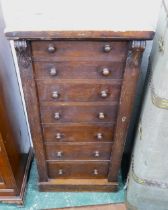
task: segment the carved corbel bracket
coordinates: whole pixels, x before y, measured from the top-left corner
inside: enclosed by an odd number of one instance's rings
[[[131,67],[138,67],[140,63],[142,54],[146,46],[146,42],[144,41],[132,41],[129,49],[127,60],[127,65],[129,65]]]
[[[18,61],[20,65],[24,68],[28,68],[31,62],[31,56],[29,52],[27,42],[23,40],[18,40],[20,41],[15,41],[14,44],[18,57]]]

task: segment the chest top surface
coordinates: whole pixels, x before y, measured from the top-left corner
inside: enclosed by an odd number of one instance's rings
[[[15,1],[7,0],[2,0],[2,4],[4,16],[6,24],[6,28],[7,36],[17,37],[21,37],[26,38],[30,36],[27,32],[34,32],[34,35],[30,34],[32,38],[33,37],[41,36],[37,33],[40,31],[46,32],[47,31],[52,31],[63,32],[72,31],[70,32],[79,31],[78,36],[85,36],[85,33],[81,32],[92,31],[116,32],[122,32],[122,35],[127,32],[127,37],[129,32],[146,32],[146,34],[141,35],[142,38],[147,39],[149,38],[149,31],[155,31],[156,22],[157,22],[158,13],[160,9],[160,0],[153,1],[151,10],[151,1],[147,1],[131,0],[124,1],[118,0],[119,1],[109,0],[98,1],[96,0],[73,0],[69,1],[63,0],[60,1],[56,0],[35,1],[31,0],[29,1],[13,0]],[[136,37],[137,33],[134,33],[134,37]],[[107,33],[103,36],[107,37]],[[46,35],[43,34],[44,39]],[[19,31],[21,33],[15,33]]]

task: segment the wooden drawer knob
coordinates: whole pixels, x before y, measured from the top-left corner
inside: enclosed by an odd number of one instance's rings
[[[58,91],[53,91],[52,94],[52,98],[57,99],[60,97],[60,93],[59,95]]]
[[[100,96],[103,98],[107,98],[108,96],[108,91],[104,90],[103,89],[100,93]]]
[[[50,53],[54,53],[56,50],[55,46],[53,44],[49,44],[48,49],[49,54]]]
[[[102,112],[101,111],[98,115],[98,117],[101,121],[102,120],[105,118],[105,114]]]
[[[103,134],[101,133],[97,133],[96,138],[97,136],[98,141],[99,140],[103,139]]]
[[[94,154],[95,157],[100,157],[100,155],[99,151],[95,151]]]
[[[57,71],[55,67],[52,67],[50,70],[50,76],[56,76],[57,75]]]
[[[56,139],[60,140],[63,136],[64,135],[60,133],[56,133],[56,137],[55,135]]]
[[[101,72],[103,76],[109,76],[111,72],[108,68],[103,68]]]
[[[59,120],[61,116],[59,112],[55,112],[57,113],[54,113],[54,118],[57,120]]]
[[[62,175],[63,174],[63,170],[61,169],[59,169],[58,172],[59,175]]]
[[[61,151],[59,151],[56,153],[57,157],[62,157],[63,156],[63,152]]]
[[[110,44],[105,44],[104,47],[104,52],[108,52],[106,53],[110,52],[112,48],[111,48]]]
[[[93,173],[94,175],[98,175],[99,174],[97,169],[94,169]]]

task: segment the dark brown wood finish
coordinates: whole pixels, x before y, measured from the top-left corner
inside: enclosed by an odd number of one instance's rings
[[[49,80],[39,80],[37,81],[38,93],[40,102],[46,101],[65,102],[93,102],[97,101],[104,102],[118,101],[120,95],[121,81],[108,81],[99,81],[101,82],[90,80],[92,81],[87,81],[85,82],[81,80],[74,81],[72,80],[59,80],[55,81]]]
[[[22,85],[24,93],[26,103],[26,107],[29,114],[28,116],[31,130],[31,133],[35,150],[36,151],[40,151],[39,153],[37,152],[36,155],[37,165],[39,173],[39,180],[42,181],[47,181],[48,179],[46,166],[45,161],[45,153],[43,144],[43,140],[42,131],[40,123],[40,117],[38,99],[36,91],[36,84],[35,84],[33,71],[31,59],[31,54],[30,43],[25,41],[15,41],[15,46],[18,58],[18,62],[20,70],[20,73],[22,81]]]
[[[68,161],[64,162],[58,161],[60,162],[50,161],[47,162],[49,178],[54,179],[61,179],[65,178],[81,179],[81,178],[86,179],[104,179],[106,178],[108,174],[109,162],[107,161],[90,161],[89,163],[85,161],[81,162],[77,161],[76,162]]]
[[[113,139],[113,135],[114,125],[110,123],[109,124],[105,123],[101,123],[101,124],[92,125],[76,124],[67,124],[69,125],[63,124],[57,124],[55,127],[55,124],[50,125],[46,124],[43,124],[43,128],[44,140],[48,142],[111,142]]]
[[[107,60],[105,61],[121,62],[125,60],[125,53],[127,52],[127,48],[128,42],[124,41],[120,42],[102,42],[82,41],[84,42],[78,41],[70,41],[66,40],[68,41],[33,41],[32,44],[32,52],[33,60],[38,61],[54,61],[52,62],[61,61],[87,61],[91,60],[92,61],[97,60],[102,61]]]
[[[89,61],[91,62],[83,61],[84,62],[79,61],[73,62],[34,62],[34,66],[35,74],[36,79],[51,79],[54,81],[57,79],[108,79],[122,79],[124,70],[125,61],[123,62],[100,61]],[[107,68],[109,70],[109,74],[106,73],[104,76],[103,72],[104,68],[107,72]]]
[[[72,143],[68,142],[70,143],[46,143],[46,159],[49,160],[93,160],[108,160],[110,159],[112,143]],[[81,177],[82,179],[82,174]]]
[[[15,41],[17,49],[22,81],[30,122],[40,178],[39,187],[41,191],[113,191],[117,189],[117,182],[116,178],[118,173],[123,150],[124,141],[129,122],[133,102],[134,98],[140,62],[142,53],[142,41],[134,41],[128,53],[128,47],[132,42],[131,40],[141,40],[152,39],[153,32],[85,32],[82,34],[79,32],[34,32],[8,33],[8,38],[17,39],[17,35],[20,35],[20,39],[24,38],[31,41],[31,51],[29,41]]]
[[[81,40],[85,39],[112,40],[138,40],[149,40],[153,39],[154,35],[154,31],[10,31],[5,33],[8,39],[16,40],[21,39],[33,40],[37,40],[64,39],[71,39],[76,40],[81,39]]]
[[[116,126],[115,131],[114,140],[114,144],[112,149],[111,158],[111,164],[109,170],[108,180],[114,182],[112,181],[117,181],[117,177],[121,162],[122,155],[124,148],[125,141],[129,124],[135,96],[137,83],[139,75],[140,69],[141,58],[144,50],[145,48],[145,41],[133,41],[131,45],[129,50],[125,69],[124,78],[124,79],[121,92],[120,101]]]
[[[116,119],[117,112],[117,108],[118,108],[116,103],[106,104],[101,104],[97,103],[97,104],[93,103],[93,104],[88,103],[84,104],[71,104],[59,103],[61,104],[55,103],[54,105],[50,105],[48,102],[46,105],[41,105],[41,117],[42,123],[101,123],[99,122],[108,123],[114,123]]]
[[[123,202],[123,204],[107,204],[103,205],[105,204],[94,205],[90,205],[77,207],[78,206],[72,207],[65,207],[61,208],[43,209],[44,210],[126,210],[126,206]]]
[[[70,192],[74,191],[81,192],[96,192],[94,191],[101,192],[109,192],[116,191],[117,189],[117,183],[115,182],[108,182],[107,179],[49,179],[48,182],[39,183],[39,187],[40,191],[47,191],[52,192],[56,191],[63,192]]]

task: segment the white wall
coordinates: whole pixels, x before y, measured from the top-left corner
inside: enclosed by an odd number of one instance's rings
[[[0,5],[0,76],[3,88],[5,88],[5,93],[6,93],[5,97],[7,102],[10,107],[9,111],[11,116],[15,119],[15,123],[16,123],[15,127],[17,127],[19,131],[19,135],[21,135],[17,138],[21,138],[24,140],[21,142],[25,142],[25,150],[26,148],[26,142],[29,142],[29,134],[25,116],[25,114],[24,110],[19,86],[14,63],[10,45],[9,40],[8,42],[6,38],[4,35],[4,31],[5,25],[3,16],[2,12],[1,3]]]
[[[155,30],[158,15],[160,8],[161,0],[94,0],[1,0],[4,12],[5,21],[9,30],[67,30],[113,30],[117,31],[136,30]]]

